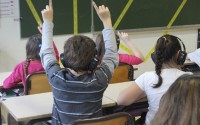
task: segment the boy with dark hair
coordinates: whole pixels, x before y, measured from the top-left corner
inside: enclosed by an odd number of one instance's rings
[[[42,63],[48,76],[49,81],[52,87],[54,101],[53,105],[52,122],[53,125],[64,125],[71,124],[74,120],[78,119],[96,117],[103,115],[101,110],[103,94],[108,85],[108,82],[111,78],[115,68],[118,64],[118,60],[117,49],[115,42],[115,37],[114,32],[112,28],[110,13],[108,8],[104,6],[97,7],[95,3],[93,3],[94,7],[104,26],[103,32],[106,50],[105,55],[101,64],[97,67],[96,49],[94,41],[88,37],[79,35],[70,37],[65,44],[64,48],[64,52],[61,57],[65,66],[65,69],[61,69],[57,61],[53,52],[52,44],[53,30],[53,13],[52,0],[49,0],[49,7],[47,4],[46,8],[42,12],[42,16],[44,21],[43,26],[42,46],[40,53]]]

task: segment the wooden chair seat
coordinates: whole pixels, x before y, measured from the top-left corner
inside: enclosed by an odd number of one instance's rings
[[[45,71],[39,71],[41,72],[36,72],[28,75],[26,79],[25,89],[24,93],[25,91],[25,95],[38,94],[38,93],[51,92],[51,87],[48,81],[48,79],[46,75]]]
[[[138,70],[136,68],[134,69],[132,65],[125,64],[121,64],[123,65],[119,65],[116,69],[115,67],[114,73],[112,77],[112,78],[109,83],[117,83],[122,82],[133,81],[134,79],[134,70]]]
[[[133,120],[133,119],[130,114],[123,112],[118,112],[120,113],[109,114],[111,115],[106,115],[101,117],[86,119],[80,119],[73,122],[72,125],[134,125]]]

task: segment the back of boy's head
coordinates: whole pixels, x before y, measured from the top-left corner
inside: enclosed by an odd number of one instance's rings
[[[39,52],[40,52],[42,38],[41,34],[37,34],[35,35],[34,35],[30,37],[29,38],[26,45],[26,57],[27,59],[36,60],[40,60]]]
[[[69,68],[77,72],[80,71],[90,71],[95,69],[98,63],[97,56],[96,58],[97,54],[96,46],[93,40],[90,38],[86,36],[81,35],[77,35],[70,38],[65,42],[64,49],[63,57],[66,69],[67,68]]]

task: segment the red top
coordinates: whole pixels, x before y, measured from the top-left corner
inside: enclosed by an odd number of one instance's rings
[[[121,63],[125,63],[131,65],[137,65],[143,62],[141,59],[135,56],[126,54],[119,54],[119,62]]]
[[[26,80],[24,71],[24,67],[25,61],[20,62],[22,63],[17,64],[11,74],[4,80],[3,84],[3,88],[11,88],[13,87],[20,82],[22,82],[23,86],[25,85]],[[34,61],[30,61],[30,62],[27,69],[28,74],[29,74],[40,71],[44,71],[44,69],[40,61],[36,60]],[[59,54],[57,49],[54,43],[53,42],[53,46],[56,57],[56,58],[59,62]]]

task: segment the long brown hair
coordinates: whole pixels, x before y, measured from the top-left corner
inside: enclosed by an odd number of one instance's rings
[[[200,125],[200,119],[199,121],[200,115],[200,74],[196,74],[194,75],[183,75],[178,78],[163,96],[160,103],[159,109],[151,123],[153,125]]]
[[[39,60],[40,62],[40,58],[39,54],[41,46],[42,42],[41,44],[42,38],[41,34],[37,34],[35,35],[34,35],[30,37],[29,38],[26,44],[26,61],[24,65],[24,68],[25,78],[28,74],[28,70],[27,72],[29,64],[31,60]]]
[[[101,62],[103,57],[105,53],[105,45],[103,37],[103,34],[101,33],[99,33],[96,38],[95,41],[96,46],[97,50],[97,52],[100,62]],[[117,50],[119,50],[120,40],[119,36],[115,33],[116,42],[117,46]]]
[[[157,88],[161,86],[163,81],[162,77],[161,76],[161,70],[164,63],[169,63],[171,61],[175,63],[176,63],[177,59],[176,58],[176,54],[177,54],[180,49],[181,51],[181,46],[179,42],[179,38],[175,36],[171,35],[165,35],[161,37],[157,40],[157,43],[155,49],[156,58],[155,63],[155,69],[156,73],[158,76],[158,83],[153,86],[155,88]]]

